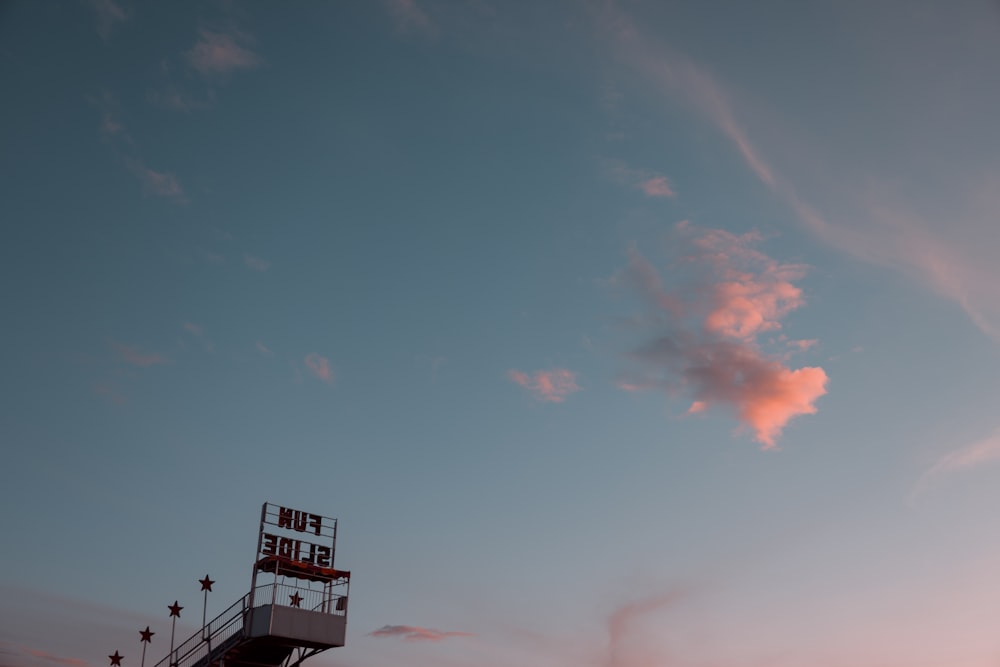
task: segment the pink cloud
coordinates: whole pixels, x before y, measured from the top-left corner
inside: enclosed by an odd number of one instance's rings
[[[262,354],[269,355],[267,356],[273,355],[273,352],[265,345],[260,341],[257,341],[255,345],[256,349]]]
[[[257,55],[240,44],[253,41],[249,36],[241,32],[214,32],[202,29],[199,40],[191,50],[187,52],[187,57],[191,65],[201,73],[206,75],[225,74],[238,70],[256,67],[261,62]]]
[[[244,261],[245,265],[253,270],[261,272],[267,271],[270,267],[270,261],[245,253],[244,256]]]
[[[304,362],[308,370],[319,379],[328,383],[332,383],[333,377],[331,368],[330,368],[328,359],[316,353],[310,353],[304,358]]]
[[[204,331],[202,326],[191,322],[185,322],[182,328],[187,332],[193,335],[198,336],[203,336]]]
[[[648,655],[637,655],[646,652],[639,649],[634,640],[635,627],[645,617],[673,609],[690,597],[690,591],[678,589],[627,603],[617,608],[607,620],[608,638],[608,658],[606,664],[613,667],[629,665],[647,664],[651,665],[668,664],[661,657],[657,659]]]
[[[637,185],[647,196],[654,197],[660,197],[671,198],[676,196],[669,182],[665,176],[656,176],[643,181]]]
[[[170,362],[158,353],[142,353],[136,346],[132,346],[113,341],[112,346],[118,354],[121,360],[134,366],[141,367],[147,367],[157,365],[166,364]]]
[[[703,413],[718,405],[731,411],[766,449],[773,448],[787,423],[796,416],[816,413],[815,401],[826,393],[827,375],[821,367],[792,369],[784,365],[781,355],[768,355],[758,346],[758,335],[781,328],[781,319],[804,303],[802,291],[790,282],[805,275],[804,265],[778,263],[754,247],[761,237],[753,232],[739,235],[723,230],[701,230],[683,222],[676,227],[677,244],[691,248],[679,263],[689,276],[682,289],[668,291],[656,269],[633,249],[625,273],[626,283],[636,288],[658,315],[652,320],[660,331],[656,337],[630,354],[640,369],[621,387],[631,391],[653,387],[676,394],[680,389],[693,395],[688,414]]]
[[[85,660],[74,658],[69,658],[52,654],[44,650],[27,647],[21,647],[22,652],[33,657],[50,662],[71,667],[89,667],[89,663]]]
[[[146,167],[139,160],[131,159],[126,159],[126,165],[142,182],[144,193],[174,200],[178,203],[186,203],[186,196],[180,184],[172,173],[158,172]]]
[[[435,36],[438,30],[425,11],[417,4],[416,0],[386,0],[386,6],[398,31],[402,33],[421,33],[427,36]]]
[[[660,173],[631,167],[621,160],[609,160],[606,164],[610,177],[621,184],[630,186],[640,190],[649,197],[666,198],[674,198],[676,194],[668,178]]]
[[[553,369],[536,371],[533,376],[517,370],[509,370],[508,377],[515,383],[531,391],[538,400],[549,402],[563,402],[568,395],[581,389],[576,382],[576,374],[569,370],[557,368]]]
[[[926,206],[905,204],[886,193],[887,188],[873,195],[874,186],[887,180],[864,172],[864,164],[823,164],[816,149],[808,153],[798,148],[796,152],[805,155],[804,172],[862,174],[864,185],[851,185],[844,179],[837,183],[823,182],[819,187],[834,190],[840,207],[850,207],[834,221],[805,199],[795,184],[775,169],[759,146],[755,145],[738,113],[735,99],[707,69],[655,42],[613,3],[607,3],[602,27],[620,61],[644,77],[653,86],[684,101],[697,113],[709,120],[729,141],[751,172],[815,235],[832,246],[871,263],[899,270],[957,304],[983,333],[1000,343],[1000,273],[992,255],[982,250],[997,245],[996,211],[1000,209],[1000,190],[992,163],[978,170],[972,178],[952,170],[943,171],[935,190],[936,205],[948,208],[947,234],[933,231],[938,222],[924,218]],[[952,205],[944,206],[947,176],[955,179]],[[891,182],[901,183],[907,174],[897,169],[891,176]],[[780,134],[770,147],[784,155]],[[914,57],[927,58],[922,52]]]
[[[812,348],[817,345],[819,341],[816,339],[803,339],[801,340],[791,340],[787,342],[787,344],[800,350],[801,351],[806,351]]]
[[[417,626],[401,625],[386,625],[368,634],[370,636],[382,638],[394,637],[398,637],[408,641],[430,641],[435,642],[450,638],[461,637],[469,637],[476,636],[472,633],[452,631],[441,631]]]

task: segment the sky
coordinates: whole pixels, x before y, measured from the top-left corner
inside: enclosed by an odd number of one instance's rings
[[[1000,416],[1000,86],[1000,5],[983,0],[558,1],[420,0],[315,3],[43,1],[0,4],[0,182],[3,409],[0,413],[0,667],[102,667],[114,650],[139,667],[138,629],[153,628],[150,661],[166,655],[169,603],[185,606],[177,637],[196,631],[203,575],[216,579],[207,613],[218,613],[249,590],[261,504],[267,501],[340,518],[336,566],[353,572],[347,645],[312,659],[320,667],[504,667],[994,667],[1000,663]]]

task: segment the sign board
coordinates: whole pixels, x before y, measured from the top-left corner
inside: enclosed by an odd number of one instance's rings
[[[276,557],[305,565],[326,568],[333,568],[336,541],[337,519],[296,509],[265,503],[262,510],[257,558]]]

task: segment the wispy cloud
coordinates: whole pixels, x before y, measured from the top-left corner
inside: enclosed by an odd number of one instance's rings
[[[753,247],[761,240],[755,232],[739,235],[718,229],[701,230],[683,222],[675,228],[675,243],[685,246],[680,263],[685,272],[680,288],[668,291],[655,267],[635,249],[630,250],[629,264],[618,279],[636,289],[653,312],[648,325],[657,328],[657,334],[628,355],[640,368],[619,381],[620,388],[630,391],[658,388],[672,394],[680,390],[690,392],[692,399],[688,414],[702,413],[717,405],[732,409],[741,424],[750,429],[765,449],[773,448],[784,427],[794,416],[816,413],[815,401],[826,392],[827,375],[821,367],[787,368],[780,354],[767,355],[756,341],[760,334],[781,329],[781,318],[804,303],[802,291],[790,282],[803,277],[805,266],[777,262]]]
[[[371,636],[381,638],[401,638],[407,641],[427,641],[436,642],[451,638],[476,636],[472,633],[453,631],[443,631],[416,626],[404,625],[386,625],[368,634]]]
[[[223,75],[239,70],[253,68],[260,64],[260,58],[247,47],[253,42],[252,37],[243,32],[234,30],[219,32],[201,29],[198,42],[185,54],[191,66],[204,75]]]
[[[416,0],[386,0],[385,4],[397,30],[403,33],[417,33],[432,37],[438,33],[438,28],[425,11],[417,4]]]
[[[145,367],[166,364],[170,361],[160,354],[155,352],[149,353],[143,353],[137,346],[129,345],[114,341],[111,341],[111,345],[117,354],[119,359],[131,365],[139,367]]]
[[[144,193],[173,200],[177,203],[186,203],[187,199],[183,189],[174,174],[166,172],[158,172],[145,166],[140,160],[132,158],[126,158],[126,165],[141,181]]]
[[[627,603],[617,608],[610,616],[607,623],[608,635],[608,659],[607,663],[609,667],[624,667],[625,665],[638,664],[633,658],[634,644],[629,635],[638,621],[645,617],[674,607],[689,597],[688,591],[674,590]]]
[[[90,5],[97,15],[97,32],[103,39],[107,40],[113,30],[115,24],[124,22],[128,19],[128,15],[122,7],[112,0],[90,0]]]
[[[333,374],[327,358],[322,356],[317,353],[311,353],[305,356],[304,361],[306,367],[314,376],[323,381],[331,384],[333,380]]]
[[[270,261],[254,256],[248,253],[244,253],[244,262],[246,266],[253,270],[261,272],[267,271],[270,267]]]
[[[182,329],[199,340],[207,352],[214,352],[215,348],[214,343],[205,335],[204,326],[191,322],[186,322],[182,324]]]
[[[19,648],[23,654],[52,663],[74,667],[89,667],[90,663],[83,659],[66,657],[53,654],[43,650],[24,646]]]
[[[803,226],[829,245],[866,261],[898,270],[960,306],[976,327],[1000,343],[1000,271],[991,253],[982,252],[983,248],[995,247],[1000,238],[995,222],[1000,203],[996,161],[988,162],[969,179],[955,169],[940,169],[935,194],[937,206],[951,195],[947,232],[935,232],[936,222],[923,213],[924,205],[906,203],[903,197],[893,197],[884,181],[906,184],[907,168],[902,164],[887,178],[868,173],[862,164],[826,164],[823,155],[831,152],[820,148],[804,158],[807,168],[835,174],[859,174],[865,185],[855,186],[841,176],[837,183],[824,182],[813,189],[836,189],[835,206],[826,207],[836,213],[824,212],[801,193],[801,185],[778,171],[763,149],[752,140],[731,93],[703,66],[657,43],[613,3],[606,3],[601,25],[620,61],[639,74],[654,89],[683,100],[718,129],[728,139],[751,173],[794,213]],[[942,112],[928,132],[947,133],[964,122],[940,123],[950,112]],[[910,54],[923,62],[936,56],[921,51]],[[780,135],[768,145],[780,153]],[[916,117],[912,121],[913,129],[922,128]],[[951,180],[949,193],[944,180]]]
[[[576,374],[566,369],[556,368],[547,370],[540,370],[531,374],[516,370],[509,370],[508,375],[509,379],[530,391],[538,400],[548,402],[564,402],[569,395],[581,390],[576,381]]]
[[[269,356],[273,355],[273,353],[262,341],[257,341],[255,344],[256,349],[262,354]]]
[[[923,473],[914,490],[914,494],[918,494],[927,488],[935,479],[950,474],[974,468],[1000,460],[1000,427],[991,434],[984,438],[950,451],[943,455],[929,468]]]
[[[607,172],[613,180],[641,191],[649,197],[660,198],[674,198],[676,194],[667,176],[658,172],[634,168],[619,160],[610,160],[606,162]]]

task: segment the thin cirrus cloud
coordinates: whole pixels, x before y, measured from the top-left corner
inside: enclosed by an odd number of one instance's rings
[[[142,184],[144,194],[165,198],[181,204],[188,202],[185,193],[177,178],[172,173],[164,172],[158,172],[145,166],[142,161],[132,158],[126,158],[126,165],[132,173],[136,175]]]
[[[566,369],[555,368],[553,369],[537,371],[533,374],[527,373],[517,370],[509,370],[508,375],[509,379],[532,393],[539,401],[562,403],[570,394],[580,391],[575,373]]]
[[[988,436],[948,452],[942,456],[922,474],[913,491],[914,496],[923,492],[937,479],[946,475],[968,470],[1000,461],[1000,427]]]
[[[619,61],[642,77],[649,88],[679,98],[712,123],[729,140],[752,174],[792,211],[803,226],[831,246],[870,263],[897,270],[959,306],[974,325],[992,339],[1000,343],[1000,270],[988,248],[995,248],[1000,239],[1000,230],[995,223],[1000,204],[999,164],[993,157],[978,165],[961,155],[950,163],[942,156],[933,184],[934,204],[948,213],[946,229],[923,211],[935,208],[911,193],[924,193],[929,190],[916,184],[920,171],[908,169],[912,161],[904,154],[885,153],[872,163],[895,159],[896,169],[887,176],[870,172],[864,162],[830,162],[831,147],[815,146],[796,170],[796,175],[813,172],[860,175],[860,186],[840,175],[838,183],[826,178],[813,186],[813,193],[834,190],[833,215],[823,212],[800,193],[802,188],[777,170],[762,148],[752,140],[733,97],[706,68],[654,41],[627,15],[610,2],[606,7],[601,27]],[[966,79],[980,81],[986,91],[994,73],[982,64],[991,61],[981,53],[999,54],[995,33],[981,32],[977,29],[964,31],[970,47],[963,51],[936,52],[920,42],[910,46],[908,62],[934,65],[954,58],[950,71],[967,71]],[[914,114],[910,122],[917,142],[930,135],[941,136],[944,144],[960,146],[973,123],[941,121],[955,113],[944,95],[929,94],[922,104],[932,111]],[[941,30],[960,30],[976,23],[976,12],[950,16]],[[972,106],[980,117],[987,116],[993,100],[980,96]],[[779,133],[768,145],[772,153],[789,153]],[[889,183],[903,183],[909,197],[900,196]],[[922,70],[912,64],[900,76]],[[920,89],[935,90],[923,84]]]
[[[436,642],[451,638],[476,636],[472,633],[453,631],[442,631],[418,626],[404,625],[386,625],[368,634],[370,636],[380,638],[400,638],[406,641],[425,641]]]
[[[169,364],[169,360],[165,358],[160,354],[155,352],[149,353],[142,352],[137,346],[129,345],[114,341],[110,342],[120,360],[134,366],[143,368],[158,365]]]
[[[310,353],[304,357],[304,363],[309,372],[322,381],[328,383],[332,383],[333,379],[333,374],[327,358],[322,356],[317,353]]]
[[[247,47],[253,40],[248,34],[239,31],[217,32],[201,29],[198,42],[186,54],[189,64],[203,75],[224,75],[238,70],[254,68],[260,64],[260,58]]]
[[[264,343],[260,341],[256,341],[255,346],[258,351],[262,354],[268,356],[274,355],[273,353]]]
[[[656,268],[634,248],[630,251],[628,267],[616,279],[637,291],[654,315],[643,322],[656,330],[653,336],[628,354],[638,368],[619,380],[618,387],[627,391],[662,390],[674,395],[679,389],[692,395],[688,414],[704,413],[717,405],[732,410],[742,426],[749,429],[764,449],[771,449],[792,417],[816,413],[815,401],[826,393],[827,375],[821,367],[788,368],[780,354],[768,354],[760,347],[758,336],[781,329],[781,319],[805,302],[801,290],[791,282],[804,276],[805,266],[777,262],[754,247],[761,239],[755,232],[739,235],[716,229],[703,230],[683,222],[675,227],[676,242],[685,248],[683,266],[688,273],[682,287],[669,291]]]

